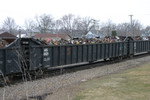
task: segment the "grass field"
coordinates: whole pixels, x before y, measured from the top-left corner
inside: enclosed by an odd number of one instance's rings
[[[149,64],[145,64],[135,68],[127,70],[127,71],[118,74],[114,74],[107,76],[105,76],[103,77],[90,80],[86,81],[88,82],[81,83],[80,87],[83,88],[83,91],[82,91],[75,96],[73,100],[150,100],[150,62]]]

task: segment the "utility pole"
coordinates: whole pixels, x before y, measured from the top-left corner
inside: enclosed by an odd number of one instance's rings
[[[133,27],[132,16],[134,15],[129,15],[130,17],[131,26],[131,30],[132,38],[134,36]]]
[[[19,27],[19,38],[21,38],[21,27]]]

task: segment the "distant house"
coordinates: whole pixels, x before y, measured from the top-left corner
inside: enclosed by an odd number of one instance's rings
[[[150,32],[148,33],[143,33],[142,32],[141,37],[150,37]]]
[[[45,39],[56,40],[65,39],[66,40],[71,39],[69,35],[65,34],[52,34],[44,33],[40,33],[42,34],[37,34],[32,37],[36,39],[47,40]]]
[[[150,36],[150,32],[148,33],[142,33],[141,36],[143,39],[144,40],[149,40]]]
[[[105,36],[105,35],[96,30],[92,30],[88,32],[85,36],[87,38],[97,38],[95,37],[104,38]]]
[[[0,32],[0,39],[6,40],[6,41],[10,43],[14,41],[17,37],[14,35],[7,32]]]

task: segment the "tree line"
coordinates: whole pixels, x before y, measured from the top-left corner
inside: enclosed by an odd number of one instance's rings
[[[101,21],[90,17],[84,17],[76,16],[72,14],[68,14],[63,16],[59,19],[55,20],[53,16],[49,14],[43,14],[38,16],[37,17],[36,15],[34,19],[30,19],[26,20],[25,21],[23,28],[16,24],[16,23],[14,19],[10,17],[7,17],[3,22],[1,26],[1,30],[3,30],[13,34],[23,33],[24,32],[29,34],[27,35],[32,35],[35,33],[49,33],[53,34],[62,33],[66,33],[72,36],[75,36],[76,34],[80,34],[84,35],[90,31],[93,30],[95,30],[100,31],[98,32],[107,36],[110,36],[112,31],[116,31],[118,36],[129,36],[127,35],[134,36],[138,36],[142,34],[142,33],[146,35],[146,36],[150,35],[150,26],[143,27],[143,25],[137,20],[133,20],[132,25],[131,24],[131,23],[126,22],[118,24],[114,23],[110,20],[109,20],[106,22],[99,22]]]

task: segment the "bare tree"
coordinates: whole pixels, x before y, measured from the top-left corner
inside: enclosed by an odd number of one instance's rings
[[[70,14],[66,15],[64,15],[61,19],[61,26],[65,31],[68,35],[69,34],[73,36],[74,24],[74,17],[75,19],[74,15]]]
[[[116,29],[118,34],[118,36],[128,36],[130,31],[130,24],[128,23],[120,23],[122,24],[118,24]]]
[[[131,34],[133,34],[130,36],[140,36],[141,35],[141,31],[143,27],[141,23],[137,20],[133,20],[132,25],[132,30],[131,28],[132,32]]]
[[[26,19],[25,24],[26,31],[30,37],[31,36],[33,35],[33,30],[34,30],[36,26],[34,21],[30,19],[28,20],[27,21]]]
[[[82,18],[80,23],[79,26],[80,28],[79,29],[83,31],[84,34],[86,34],[90,31],[93,30],[98,30],[99,26],[99,20],[96,20],[89,17],[84,17],[86,18]]]
[[[60,19],[61,23],[61,26],[62,28],[65,32],[66,33],[73,37],[74,37],[78,30],[79,23],[80,21],[80,17],[75,17],[74,15],[70,14],[66,15],[65,15]]]
[[[2,26],[3,30],[10,32],[8,33],[16,34],[18,29],[17,30],[18,26],[17,24],[16,26],[15,20],[13,18],[9,17],[7,17],[4,21]]]
[[[114,30],[116,30],[116,24],[114,22],[113,24],[111,20],[109,20],[105,23],[101,24],[100,32],[103,34],[108,35],[106,36],[111,36],[111,32]]]
[[[61,20],[56,20],[54,24],[54,33],[62,33],[61,28],[62,30],[62,26],[61,23],[62,25]]]
[[[54,24],[53,17],[50,15],[49,15],[44,14],[40,16],[36,16],[36,20],[37,28],[38,29],[40,33],[52,33],[52,28],[53,30]]]

